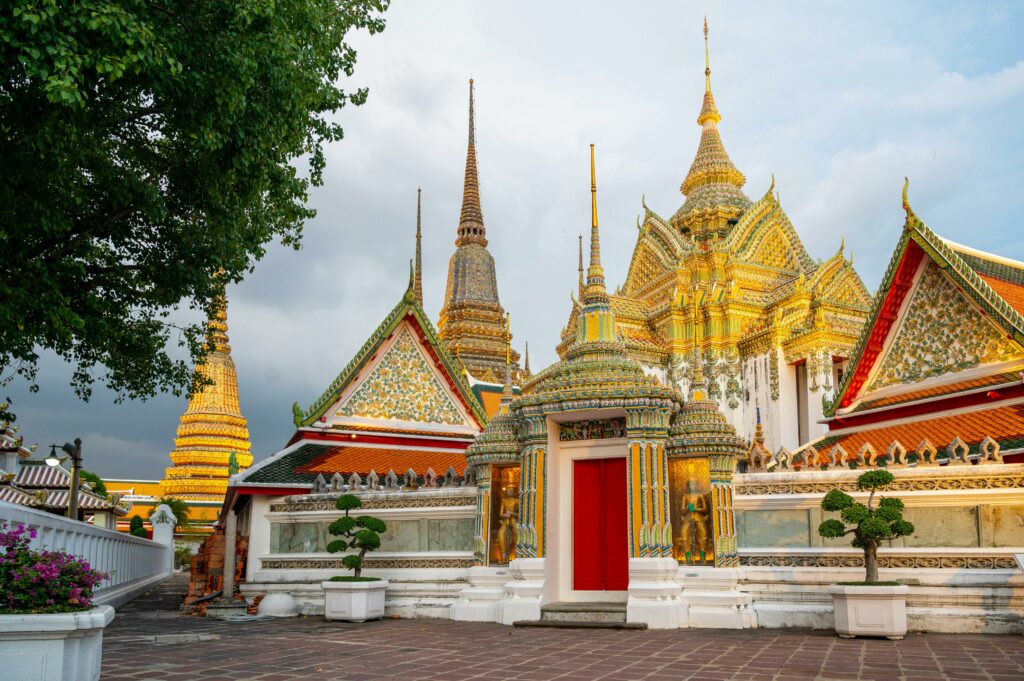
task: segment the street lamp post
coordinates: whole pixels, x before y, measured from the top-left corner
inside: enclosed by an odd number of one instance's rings
[[[81,438],[75,438],[74,444],[66,443],[60,447],[71,459],[71,476],[67,518],[78,520],[78,493],[81,463],[82,459],[81,448],[82,442]],[[61,462],[56,453],[56,445],[51,445],[51,452],[45,461],[49,466],[58,466]]]

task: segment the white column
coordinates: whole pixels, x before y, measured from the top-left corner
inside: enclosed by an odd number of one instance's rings
[[[166,545],[164,569],[169,576],[173,571],[173,536],[176,523],[176,519],[168,505],[161,504],[150,518],[153,529],[153,541]]]
[[[246,567],[246,582],[257,582],[256,571],[262,568],[259,557],[270,553],[270,523],[267,517],[270,507],[270,498],[265,496],[252,496],[249,514],[250,522],[248,552]]]
[[[777,418],[778,429],[781,445],[792,451],[799,446],[799,412],[797,398],[797,384],[795,367],[788,365],[785,361],[782,349],[778,347],[773,354],[778,367],[779,397],[777,403]]]
[[[233,509],[226,513],[225,530],[225,540],[224,544],[225,548],[222,599],[229,600],[233,598],[234,589],[236,540],[237,526],[237,516]]]

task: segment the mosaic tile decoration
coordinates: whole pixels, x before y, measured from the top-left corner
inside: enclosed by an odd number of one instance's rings
[[[435,375],[408,327],[404,327],[398,333],[397,338],[371,373],[345,402],[338,409],[336,415],[457,425],[465,424],[465,420],[457,406]]]
[[[922,275],[892,344],[882,361],[868,390],[874,390],[892,385],[915,383],[928,378],[961,371],[983,364],[1003,361],[1022,356],[1019,348],[984,318],[933,262],[929,263]]]

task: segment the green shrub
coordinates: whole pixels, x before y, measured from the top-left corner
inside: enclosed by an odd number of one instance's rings
[[[894,479],[890,472],[883,470],[871,470],[860,475],[857,481],[858,490],[870,491],[866,505],[855,501],[851,496],[838,489],[830,490],[821,501],[822,510],[840,513],[841,519],[828,519],[820,524],[818,530],[819,535],[826,538],[836,538],[852,534],[852,547],[863,549],[866,572],[866,582],[879,583],[877,556],[879,542],[913,534],[915,526],[903,518],[904,503],[898,498],[880,498],[877,507],[873,505],[874,495],[878,489],[888,486]]]
[[[148,538],[148,533],[144,527],[144,520],[138,515],[133,515],[130,519],[130,526],[129,531],[131,535],[143,538]]]
[[[334,581],[368,581],[375,578],[360,578],[366,552],[378,549],[381,544],[380,534],[386,532],[387,528],[386,524],[378,518],[367,516],[352,517],[349,513],[361,506],[361,500],[353,495],[341,495],[335,505],[340,510],[344,511],[345,515],[332,522],[328,528],[329,534],[342,538],[331,541],[327,546],[328,552],[335,553],[356,549],[358,553],[348,554],[342,558],[342,564],[355,572],[351,578],[334,578]]]

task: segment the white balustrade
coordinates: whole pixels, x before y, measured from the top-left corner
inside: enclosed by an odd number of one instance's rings
[[[30,542],[34,549],[60,550],[81,557],[92,567],[109,575],[94,592],[94,604],[108,604],[117,607],[170,575],[173,568],[173,519],[163,522],[154,514],[154,540],[145,539],[34,509],[0,501],[0,521],[5,521],[11,530],[20,524],[37,531],[37,537]]]

